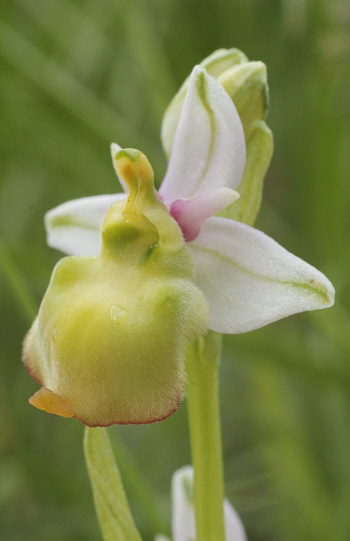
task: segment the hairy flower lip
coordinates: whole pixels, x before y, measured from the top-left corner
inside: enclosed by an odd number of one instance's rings
[[[182,399],[185,382],[184,357],[190,342],[206,331],[209,319],[208,310],[204,297],[194,283],[193,259],[185,246],[180,228],[153,191],[146,195],[141,219],[136,224],[124,220],[122,203],[112,205],[102,224],[103,250],[96,257],[70,257],[62,259],[56,266],[36,319],[25,341],[25,357],[33,373],[39,374],[43,386],[30,400],[31,405],[48,412],[67,417],[73,417],[89,427],[108,426],[115,424],[151,424],[165,419],[177,410]],[[159,233],[159,241],[150,252],[155,241],[154,232]]]

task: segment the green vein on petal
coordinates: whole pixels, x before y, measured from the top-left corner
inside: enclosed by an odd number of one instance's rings
[[[328,293],[327,287],[323,285],[318,282],[311,280],[309,282],[305,283],[293,281],[275,279],[270,277],[255,273],[235,261],[233,261],[228,257],[221,254],[216,251],[209,248],[197,247],[191,244],[191,249],[194,250],[203,251],[215,257],[215,256],[235,267],[241,271],[255,278],[263,280],[267,282],[290,286],[305,290],[312,293],[316,293],[322,302],[326,305],[331,304],[331,299]]]
[[[212,157],[214,146],[216,130],[216,124],[215,115],[209,103],[207,94],[207,83],[205,79],[205,73],[201,72],[197,79],[196,86],[198,95],[204,108],[208,114],[210,123],[211,134],[210,143],[206,163],[201,176],[198,182],[196,189],[197,189],[201,182],[203,178],[206,174]]]
[[[96,227],[96,225],[87,223],[82,221],[80,222],[70,216],[56,216],[51,218],[48,224],[49,228],[53,229],[61,227],[83,227],[81,228],[97,231],[99,231],[99,227]]]

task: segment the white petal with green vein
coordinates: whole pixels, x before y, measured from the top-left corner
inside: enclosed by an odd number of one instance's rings
[[[328,307],[334,303],[334,288],[327,278],[318,270],[290,253],[265,234],[244,224],[227,219],[214,217],[205,222],[198,237],[188,245],[194,255],[197,276],[196,281],[206,298],[210,311],[210,328],[218,332],[234,334],[250,331],[295,313]]]
[[[120,194],[102,195],[82,198],[69,201],[58,206],[46,213],[45,218],[45,225],[47,233],[47,241],[48,245],[61,251],[69,255],[97,256],[100,252],[101,237],[100,230],[103,220],[109,208],[114,202],[122,200],[126,198],[126,194]]]
[[[181,114],[188,86],[189,76],[183,84],[167,108],[163,118],[161,130],[161,136],[163,147],[168,157],[170,156],[175,133]],[[219,49],[201,62],[200,66],[206,69],[210,76],[217,78],[226,70],[235,65],[248,62],[248,58],[238,49],[233,48],[231,49]]]

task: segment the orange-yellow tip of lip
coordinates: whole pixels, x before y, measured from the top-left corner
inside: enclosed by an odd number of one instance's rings
[[[29,403],[35,407],[41,410],[61,416],[67,418],[74,417],[75,413],[72,409],[67,406],[61,397],[61,396],[46,388],[47,387],[43,387],[38,391],[29,399]]]

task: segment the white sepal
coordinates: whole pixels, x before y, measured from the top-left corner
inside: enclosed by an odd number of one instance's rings
[[[214,217],[204,223],[198,236],[194,241],[188,244],[194,257],[197,275],[196,282],[204,294],[208,303],[210,312],[210,328],[218,332],[234,334],[250,331],[295,313],[328,307],[334,303],[334,288],[327,278],[319,271],[299,258],[290,253],[265,234],[249,226],[229,219]]]
[[[245,162],[245,143],[242,125],[235,107],[222,86],[201,67],[196,66],[192,72],[189,81],[188,88],[182,112],[177,129],[167,171],[159,192],[168,206],[177,199],[187,199],[210,192],[222,187],[234,189],[238,186],[243,173]]]
[[[47,233],[47,242],[49,246],[57,249],[69,255],[97,256],[100,252],[101,238],[100,229],[104,218],[110,206],[115,202],[125,199],[127,195],[121,194],[102,195],[72,200],[62,204],[47,212],[45,216],[45,225]]]
[[[175,134],[176,128],[180,118],[188,86],[189,76],[183,84],[167,108],[163,118],[161,130],[161,139],[166,155],[170,156]],[[200,64],[201,67],[206,69],[208,74],[217,79],[220,75],[233,66],[239,64],[249,62],[247,57],[238,49],[233,48],[229,49],[221,49],[217,50],[208,57],[203,60]]]

